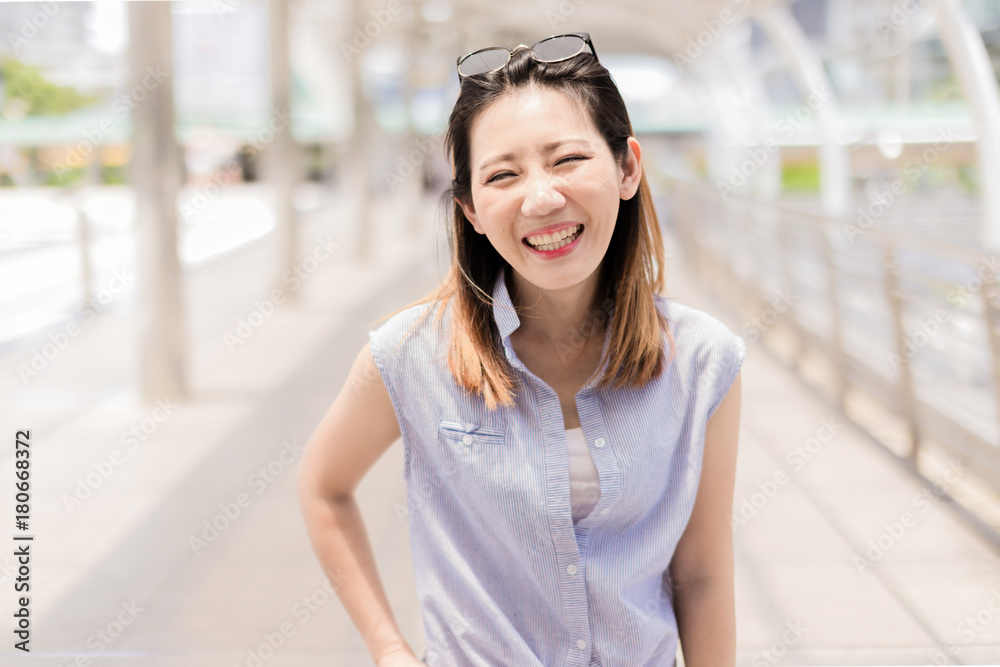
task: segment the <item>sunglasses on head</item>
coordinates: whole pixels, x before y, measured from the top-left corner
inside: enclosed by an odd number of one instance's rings
[[[559,62],[576,56],[584,52],[588,47],[592,55],[597,58],[589,33],[568,33],[547,37],[528,47],[536,60],[542,62]],[[488,73],[501,69],[510,61],[514,52],[506,47],[486,47],[457,58],[457,66],[460,83],[465,77]]]

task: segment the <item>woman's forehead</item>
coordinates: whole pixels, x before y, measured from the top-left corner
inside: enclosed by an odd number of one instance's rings
[[[530,84],[506,92],[483,109],[479,117],[490,114],[497,115],[529,114],[550,116],[556,118],[565,116],[568,109],[578,114],[583,112],[583,106],[578,98],[562,90],[546,85]]]
[[[554,88],[543,86],[532,86],[505,94],[486,107],[473,122],[470,133],[474,152],[477,144],[488,145],[530,137],[540,134],[551,135],[552,132],[593,135],[598,133],[586,110],[578,99]]]

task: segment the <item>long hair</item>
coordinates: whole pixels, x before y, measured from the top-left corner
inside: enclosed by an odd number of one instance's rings
[[[548,86],[572,97],[583,105],[619,165],[623,165],[628,153],[627,139],[634,135],[625,104],[607,69],[588,53],[555,63],[537,62],[528,49],[518,49],[504,68],[493,72],[464,78],[443,142],[453,167],[453,184],[442,194],[442,206],[452,203],[448,238],[452,266],[442,283],[428,295],[380,319],[385,319],[417,304],[434,303],[413,326],[435,309],[439,323],[445,303],[452,304],[448,349],[448,366],[458,386],[482,396],[489,410],[516,403],[516,378],[502,350],[499,331],[493,316],[492,288],[510,266],[484,235],[476,233],[457,200],[471,202],[470,128],[477,115],[502,96],[531,85]],[[656,307],[653,295],[663,291],[663,242],[648,183],[643,172],[635,196],[621,201],[613,235],[599,269],[600,275],[595,300],[588,312],[611,328],[609,343],[598,367],[606,370],[595,386],[643,386],[664,371],[663,332],[670,341],[670,359],[675,351],[674,339],[666,320]]]

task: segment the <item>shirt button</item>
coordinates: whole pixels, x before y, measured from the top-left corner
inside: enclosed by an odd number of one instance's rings
[[[571,575],[575,575],[577,572],[577,568],[575,564],[569,564],[567,568],[567,572]]]
[[[582,640],[577,640],[576,644],[577,646],[581,651],[585,649],[586,645],[585,641],[581,639]]]
[[[599,438],[595,440],[595,446],[599,447],[603,447],[606,443],[606,442],[603,438]]]
[[[610,512],[610,508],[606,507],[601,510],[600,514],[605,515],[606,515]]]
[[[469,445],[473,444],[473,438],[471,435],[467,434],[465,435],[464,435],[462,440],[464,444]]]

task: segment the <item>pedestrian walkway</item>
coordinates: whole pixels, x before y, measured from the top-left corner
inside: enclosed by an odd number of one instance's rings
[[[738,665],[873,665],[1000,664],[1000,554],[956,516],[934,492],[911,477],[885,451],[808,390],[756,342],[748,339],[748,353],[742,369],[742,415],[734,512]],[[743,324],[729,318],[677,263],[670,263],[668,295],[713,313],[739,334]],[[939,483],[945,491],[963,483],[965,471],[959,463],[947,462]],[[683,253],[672,247],[671,256],[681,258]]]
[[[6,352],[0,362],[0,391],[9,398],[0,407],[6,429],[32,428],[33,531],[31,665],[64,665],[83,655],[114,665],[250,665],[276,651],[268,665],[340,664],[362,665],[368,654],[333,593],[329,593],[305,532],[295,493],[295,473],[302,447],[340,389],[353,358],[366,341],[370,322],[420,296],[437,282],[430,236],[436,199],[415,208],[402,202],[380,205],[372,261],[351,259],[350,211],[342,201],[329,206],[337,217],[315,217],[302,223],[302,257],[317,247],[337,246],[303,281],[301,303],[260,306],[270,293],[276,252],[269,238],[247,245],[214,263],[189,271],[185,290],[191,393],[189,401],[139,402],[137,313],[124,302],[83,329],[36,379],[23,383],[15,370],[30,354],[31,342]],[[402,462],[395,451],[381,461],[360,491],[390,591],[413,590],[405,526],[397,521],[391,502],[405,499],[396,473]],[[400,619],[409,636],[419,639],[419,612],[402,608]],[[13,556],[0,557],[5,589],[16,575]],[[12,619],[14,594],[0,596],[0,614]],[[21,656],[6,646],[0,652],[0,664]],[[416,236],[407,233],[413,214],[420,217]],[[0,454],[0,468],[11,470],[12,456]],[[252,328],[239,332],[241,320]]]
[[[241,342],[227,346],[227,338],[269,290],[267,270],[275,253],[266,239],[189,273],[186,286],[192,395],[189,401],[146,405],[137,400],[137,313],[125,307],[109,312],[65,349],[44,374],[25,386],[13,371],[27,350],[9,350],[0,361],[0,391],[15,398],[0,403],[0,416],[8,431],[31,427],[33,447],[32,659],[17,659],[9,645],[0,650],[0,664],[69,665],[79,655],[100,656],[93,665],[352,667],[372,664],[361,637],[328,584],[308,542],[295,495],[295,472],[301,448],[337,394],[375,319],[413,301],[438,283],[446,253],[429,239],[433,201],[427,204],[420,233],[414,240],[397,232],[406,211],[384,209],[376,259],[368,265],[350,261],[347,236],[332,235],[342,246],[304,282],[301,304],[279,306]],[[1000,557],[863,435],[810,393],[756,343],[750,341],[742,374],[743,410],[735,504],[738,665],[1000,664]],[[357,493],[382,579],[402,631],[419,655],[424,643],[410,557],[400,445],[397,441],[372,469]],[[740,330],[671,258],[667,296],[713,313],[736,331]],[[0,614],[12,618],[13,557],[0,557]],[[316,239],[339,226],[319,217],[303,226],[303,239]],[[962,470],[957,467],[942,484],[961,483]],[[0,467],[10,471],[13,458],[4,451]]]

